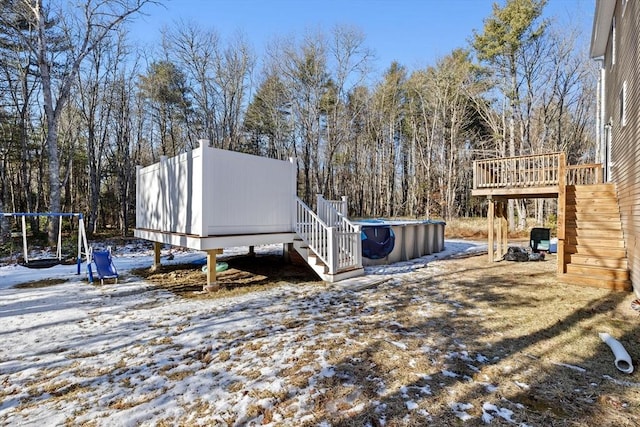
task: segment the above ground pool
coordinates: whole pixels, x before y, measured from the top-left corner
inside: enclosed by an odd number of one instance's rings
[[[444,250],[444,230],[446,223],[442,221],[432,220],[396,220],[374,219],[368,220],[353,221],[361,227],[363,266],[393,263],[417,258]]]

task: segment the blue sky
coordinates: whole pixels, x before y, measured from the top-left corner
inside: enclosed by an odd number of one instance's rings
[[[215,29],[223,40],[239,31],[244,33],[258,56],[262,55],[265,45],[276,36],[302,35],[307,30],[323,30],[328,32],[337,24],[348,24],[358,26],[366,36],[366,45],[376,53],[378,69],[386,69],[394,59],[411,70],[435,64],[436,60],[458,47],[466,47],[474,29],[481,32],[484,19],[491,15],[494,0],[244,0],[167,0],[166,8],[154,6],[146,8],[147,16],[138,18],[132,28],[132,35],[144,42],[152,43],[159,40],[159,29],[180,20],[198,22],[202,27]],[[556,20],[564,26],[577,26],[582,32],[582,41],[589,44],[595,0],[549,0],[545,10],[545,16]]]

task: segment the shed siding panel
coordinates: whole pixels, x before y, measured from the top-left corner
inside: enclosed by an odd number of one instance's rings
[[[202,206],[202,187],[201,182],[193,178],[201,175],[201,149],[197,149],[172,158],[168,158],[138,171],[137,188],[137,220],[136,227],[185,234],[201,234],[202,226],[201,218]]]
[[[289,162],[217,149],[209,149],[210,154],[204,161],[209,177],[205,185],[205,208],[204,219],[209,235],[249,234],[256,233],[291,232],[295,227],[293,215],[294,213],[296,190],[295,186],[296,174],[295,164]]]

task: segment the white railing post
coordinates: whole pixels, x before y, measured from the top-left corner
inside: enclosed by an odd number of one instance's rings
[[[329,227],[327,231],[327,246],[326,244],[328,255],[328,266],[329,274],[334,274],[337,270],[336,266],[338,265],[338,253],[339,247],[336,243],[337,237],[337,227]]]
[[[317,214],[321,220],[326,222],[327,219],[324,204],[324,199],[322,195],[317,193],[316,198],[316,206]]]
[[[354,246],[353,251],[354,254],[355,252],[356,267],[360,268],[361,266],[362,268],[362,257],[361,240],[360,235],[361,237],[361,225],[356,225],[355,228],[356,234],[355,239],[352,240]]]

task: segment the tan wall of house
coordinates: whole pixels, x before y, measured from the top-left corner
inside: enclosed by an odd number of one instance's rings
[[[606,112],[604,118],[605,123],[610,120],[612,134],[611,157],[611,181],[616,183],[631,275],[635,291],[640,297],[640,243],[638,237],[640,233],[640,1],[628,0],[623,14],[622,0],[617,0],[615,12],[616,31],[615,64],[611,64],[613,53],[612,39],[610,35],[605,57],[606,77]],[[620,94],[623,89],[626,80],[626,124],[622,124]]]

